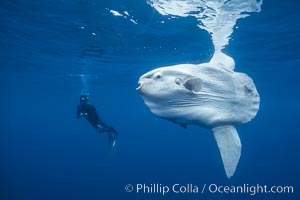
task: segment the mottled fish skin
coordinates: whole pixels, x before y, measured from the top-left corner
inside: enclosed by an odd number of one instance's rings
[[[145,103],[153,114],[181,124],[196,124],[204,127],[211,128],[221,125],[229,124],[234,125],[245,123],[254,118],[259,108],[259,95],[251,78],[245,74],[236,72],[220,67],[216,67],[211,62],[198,65],[178,65],[158,68],[147,73],[140,77],[139,82],[140,86],[138,89]]]

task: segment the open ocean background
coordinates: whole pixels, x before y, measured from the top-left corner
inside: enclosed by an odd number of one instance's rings
[[[232,56],[236,63],[235,71],[247,73],[254,81],[261,97],[260,109],[255,119],[248,123],[237,127],[243,147],[240,161],[235,174],[231,179],[227,179],[216,143],[210,131],[196,126],[190,126],[186,129],[152,115],[136,91],[138,78],[144,73],[157,67],[185,63],[201,63],[209,61],[214,51],[210,36],[207,32],[198,28],[196,19],[192,17],[171,19],[167,16],[162,16],[143,0],[44,0],[40,1],[28,0],[1,0],[0,5],[0,80],[1,90],[0,111],[0,200],[86,199],[90,200],[131,199],[284,199],[294,200],[299,199],[300,183],[299,136],[300,110],[300,58],[299,54],[300,28],[300,0],[264,0],[261,13],[251,13],[249,17],[239,20],[225,52]],[[247,194],[211,194],[207,191],[203,194],[145,194],[127,193],[124,189],[125,185],[138,183],[172,185],[176,183],[183,185],[191,183],[200,187],[204,184],[235,185],[290,185],[294,187],[294,194],[258,194],[254,196]],[[96,107],[100,116],[120,133],[116,151],[112,153],[107,150],[107,135],[99,135],[86,120],[76,118],[76,109],[83,86],[80,75],[86,74],[90,100]],[[111,10],[118,11],[122,16],[112,15]]]

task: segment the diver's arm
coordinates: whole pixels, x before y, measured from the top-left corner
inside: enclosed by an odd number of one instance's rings
[[[79,118],[83,117],[83,114],[80,104],[77,108],[77,118]]]

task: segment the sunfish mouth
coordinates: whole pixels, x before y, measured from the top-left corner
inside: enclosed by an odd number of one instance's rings
[[[138,82],[138,87],[135,89],[138,91],[140,91],[143,86],[143,83],[142,82]]]

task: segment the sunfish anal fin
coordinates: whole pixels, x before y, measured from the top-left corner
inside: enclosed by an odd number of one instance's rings
[[[231,125],[226,125],[224,126],[219,126],[212,129],[215,138],[220,152],[227,177],[229,178],[234,174],[241,155],[241,144],[240,139],[235,127]]]

